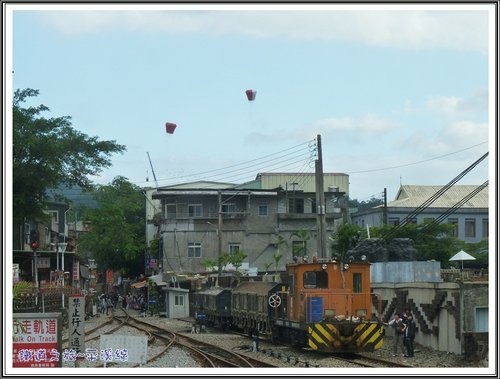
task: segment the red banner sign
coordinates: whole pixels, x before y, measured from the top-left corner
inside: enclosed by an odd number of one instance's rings
[[[54,367],[62,367],[61,350],[61,315],[54,313],[26,313],[22,314],[13,314],[13,367],[31,367],[35,368]]]

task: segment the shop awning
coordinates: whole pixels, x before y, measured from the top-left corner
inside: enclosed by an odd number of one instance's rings
[[[135,288],[139,289],[137,288],[142,288],[146,286],[147,285],[147,281],[145,279],[144,281],[138,282],[131,284],[131,287]]]

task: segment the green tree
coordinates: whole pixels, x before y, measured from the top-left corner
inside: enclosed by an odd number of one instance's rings
[[[101,269],[111,269],[115,270],[124,269],[124,274],[131,275],[136,275],[144,272],[145,226],[145,203],[142,191],[139,187],[129,182],[126,178],[117,176],[110,185],[96,185],[93,194],[100,207],[93,209],[88,209],[84,217],[91,223],[91,230],[80,237],[79,242],[79,249],[90,252]]]
[[[247,254],[245,253],[241,250],[237,250],[236,252],[230,255],[230,262],[235,268],[234,276],[235,275],[237,279],[238,282],[241,275],[241,273],[239,270],[245,258],[247,258]]]
[[[331,248],[332,250],[332,256],[340,261],[341,267],[340,273],[341,272],[343,287],[345,288],[344,264],[346,263],[346,258],[347,252],[355,247],[359,241],[361,234],[361,229],[357,225],[351,224],[342,224],[333,235],[331,238],[332,242]]]
[[[432,260],[440,261],[443,268],[446,268],[450,266],[449,258],[458,252],[464,244],[452,235],[453,225],[445,223],[435,225],[431,228],[427,227],[427,223],[416,224],[410,223],[391,233],[391,239],[396,238],[408,238],[413,240],[415,249],[417,250],[416,259],[421,261]],[[371,237],[381,237],[394,227],[385,225],[384,226],[371,228]]]
[[[359,212],[374,208],[375,207],[381,205],[383,205],[383,199],[379,199],[374,197],[372,197],[368,200],[362,201],[361,202],[356,199],[349,199],[348,202],[350,208],[356,208]]]
[[[70,186],[79,185],[87,189],[91,183],[89,176],[97,174],[111,165],[110,156],[114,153],[121,153],[125,150],[125,146],[120,145],[113,141],[101,141],[96,137],[90,137],[72,128],[70,116],[47,118],[43,116],[43,112],[48,112],[49,108],[43,105],[22,107],[29,98],[38,96],[40,91],[32,89],[15,90],[13,99],[13,216],[15,225],[22,225],[25,220],[44,219],[47,197],[46,190],[64,184]]]
[[[453,254],[461,250],[467,251],[466,252],[477,259],[473,261],[468,261],[464,262],[464,267],[473,268],[487,268],[489,265],[489,257],[488,259],[489,246],[488,239],[475,243],[466,243],[458,240],[457,247],[458,250]]]
[[[206,271],[210,271],[217,266],[217,261],[213,259],[206,259],[202,261],[201,260],[200,265],[205,268]]]
[[[311,237],[311,232],[307,230],[299,230],[297,231],[292,233],[291,236],[294,237],[298,238],[302,243],[303,244],[293,244],[292,247],[293,252],[292,250],[293,255],[298,256],[306,256],[307,254],[307,242]]]
[[[227,252],[223,252],[217,260],[217,261],[219,268],[219,273],[223,271],[228,264],[231,263],[231,255]]]

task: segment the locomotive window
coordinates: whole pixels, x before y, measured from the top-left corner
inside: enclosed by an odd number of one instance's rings
[[[362,291],[362,274],[360,273],[353,273],[353,292],[356,293],[361,293]]]
[[[328,288],[328,276],[326,272],[324,271],[307,271],[305,272],[304,273],[304,288]]]

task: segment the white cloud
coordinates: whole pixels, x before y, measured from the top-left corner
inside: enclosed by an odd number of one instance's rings
[[[455,152],[475,146],[487,141],[489,136],[488,124],[479,122],[467,121],[463,121],[452,122],[439,131],[434,135],[419,133],[411,135],[403,144],[410,146],[416,152],[420,151],[420,156],[425,157],[429,157],[438,156]],[[487,144],[483,144],[483,148],[487,149]]]
[[[429,97],[426,103],[426,107],[430,110],[446,116],[452,118],[472,116],[477,114],[481,114],[485,115],[488,108],[488,94],[486,90],[482,90],[475,93],[470,98],[462,98],[454,96],[433,96]]]
[[[332,10],[314,11],[311,4],[310,9],[295,11],[277,7],[275,11],[227,11],[200,11],[195,9],[188,11],[139,11],[63,11],[41,12],[40,16],[52,27],[65,34],[98,33],[108,30],[126,30],[148,32],[181,33],[199,33],[205,35],[240,35],[259,38],[270,38],[281,37],[301,40],[318,39],[407,49],[447,48],[461,50],[487,51],[488,43],[488,16],[486,11],[479,11],[371,10]]]
[[[447,115],[453,115],[460,111],[463,100],[460,98],[453,96],[432,96],[427,101],[427,106],[430,110]]]
[[[486,123],[479,123],[468,121],[460,121],[449,125],[442,131],[440,139],[445,141],[455,149],[458,147],[470,146],[488,140],[489,135],[488,124]]]
[[[330,118],[318,120],[314,124],[315,129],[325,133],[347,132],[351,133],[360,134],[368,133],[369,134],[379,134],[389,132],[396,128],[400,128],[401,126],[394,122],[376,114],[365,114],[358,118],[347,117],[339,118]]]
[[[278,139],[282,141],[286,140],[297,141],[311,140],[316,138],[318,134],[322,135],[325,139],[332,138],[336,139],[343,138],[344,140],[358,143],[363,140],[389,133],[394,130],[403,127],[395,122],[375,114],[366,114],[357,118],[353,117],[326,118],[318,120],[309,124],[293,130],[287,129],[281,129],[273,130],[268,133],[258,132],[253,132],[246,135],[244,139],[247,143],[257,142],[262,143],[267,142],[272,143]]]

